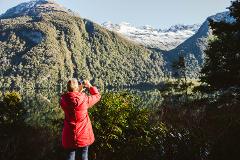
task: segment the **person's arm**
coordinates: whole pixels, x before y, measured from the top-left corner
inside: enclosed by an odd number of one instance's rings
[[[89,96],[87,96],[87,100],[88,106],[89,108],[93,106],[95,104],[100,100],[101,96],[97,88],[96,87],[91,85],[89,81],[86,80],[84,83],[85,83],[85,87],[88,88],[91,95]]]
[[[66,104],[64,97],[64,93],[62,96],[61,94],[60,103],[61,108],[63,108]]]

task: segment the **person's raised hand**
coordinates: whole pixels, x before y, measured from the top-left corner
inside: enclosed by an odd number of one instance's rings
[[[86,88],[88,88],[92,87],[91,82],[90,84],[89,80],[84,80],[84,84]]]
[[[80,83],[79,88],[79,92],[83,92],[85,89],[82,83],[81,85]]]

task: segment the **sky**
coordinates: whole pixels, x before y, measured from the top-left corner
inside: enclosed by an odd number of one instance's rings
[[[200,24],[204,22],[207,17],[215,14],[220,12],[227,11],[227,7],[231,6],[231,0],[54,0],[58,3],[80,14],[81,17],[86,18],[100,24],[107,21],[111,21],[112,23],[116,23],[127,22],[135,26],[140,26],[149,25],[155,28],[165,29],[173,25],[178,24]],[[4,13],[8,9],[15,6],[20,3],[25,2],[30,0],[0,0],[0,14]]]

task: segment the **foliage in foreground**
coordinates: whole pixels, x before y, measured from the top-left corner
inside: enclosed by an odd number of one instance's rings
[[[91,110],[91,114],[94,120],[93,125],[97,140],[93,146],[93,152],[96,152],[97,159],[109,159],[111,156],[111,159],[123,159],[123,154],[125,159],[142,159],[143,157],[146,159],[153,159],[160,158],[160,154],[161,154],[159,146],[158,141],[156,141],[156,136],[160,139],[166,134],[167,130],[166,126],[162,123],[155,123],[151,117],[152,113],[148,108],[138,106],[139,104],[139,99],[133,95],[126,93],[109,93],[104,95],[100,103],[95,107]]]
[[[166,160],[217,160],[232,159],[239,154],[240,129],[239,116],[240,110],[239,106],[240,102],[240,94],[239,90],[231,90],[219,96],[215,102],[209,101],[205,99],[199,101],[189,102],[188,106],[184,106],[172,107],[171,104],[164,104],[160,106],[155,106],[155,110],[140,106],[139,98],[131,94],[124,92],[108,93],[104,94],[101,101],[94,107],[90,111],[92,121],[96,139],[95,143],[90,148],[90,158],[100,160],[118,160],[122,159],[133,160],[138,159],[157,160],[161,159]],[[36,118],[32,117],[31,121],[27,120],[29,107],[24,106],[22,100],[17,93],[13,92],[4,95],[1,102],[1,108],[0,117],[7,116],[10,108],[14,107],[17,115],[20,110],[22,114],[16,121],[15,114],[9,114],[8,120],[1,118],[0,147],[1,159],[9,159],[14,160],[23,159],[27,160],[33,157],[37,160],[58,159],[58,160],[65,159],[65,153],[61,146],[61,125],[63,120],[61,115],[55,115],[52,119],[46,118],[40,121]],[[58,112],[46,112],[41,110],[31,116],[40,116],[51,117],[50,114],[61,114]],[[30,105],[35,112],[40,103],[35,102],[36,106]],[[57,111],[58,105],[46,106]]]

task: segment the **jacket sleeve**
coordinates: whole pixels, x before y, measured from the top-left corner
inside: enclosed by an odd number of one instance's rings
[[[95,87],[91,87],[90,86],[89,91],[91,95],[89,96],[87,96],[88,109],[89,108],[91,107],[98,102],[100,100],[101,96],[97,88],[94,86]]]
[[[60,105],[62,109],[66,104],[65,100],[64,99],[64,95],[62,95],[60,99]]]

